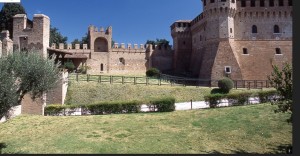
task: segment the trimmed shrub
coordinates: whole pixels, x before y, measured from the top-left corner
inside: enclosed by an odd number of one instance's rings
[[[73,72],[75,68],[75,66],[72,61],[68,61],[64,63],[64,69],[65,67],[68,71],[69,72]]]
[[[115,113],[113,114],[126,113],[137,113],[141,111],[141,102],[136,101],[133,101],[129,102],[103,102],[95,104],[88,105],[84,106],[91,112],[91,114],[95,115],[110,114]]]
[[[160,71],[158,69],[154,68],[150,68],[150,69],[146,71],[146,76],[149,77],[158,77],[160,73]]]
[[[139,101],[122,102],[118,101],[113,101],[115,102],[101,102],[93,104],[85,105],[50,105],[45,107],[45,115],[51,115],[55,116],[62,115],[66,115],[66,113],[69,115],[73,113],[76,109],[81,108],[82,115],[84,115],[90,113],[93,115],[113,114],[130,113],[137,113],[141,112],[141,106],[143,102]],[[154,99],[150,101],[148,106],[157,109],[157,112],[168,112],[175,111],[175,98],[171,97],[167,97],[167,98],[158,99]]]
[[[241,93],[227,94],[226,97],[229,101],[230,100],[236,101],[236,103],[231,104],[234,106],[241,106],[249,103],[248,100],[252,95],[254,93],[245,92],[243,93]]]
[[[258,96],[260,100],[260,103],[264,103],[271,102],[274,98],[274,96],[278,95],[278,91],[274,90],[270,90],[272,91],[261,91],[257,93]]]
[[[150,100],[150,104],[148,104],[148,107],[154,107],[154,109],[157,109],[157,112],[170,112],[175,111],[175,98],[171,97],[167,97],[167,98],[160,99],[156,99]]]
[[[210,94],[222,94],[224,92],[219,88],[215,88],[211,90]]]
[[[220,104],[220,100],[225,98],[226,96],[223,94],[212,94],[210,95],[204,96],[205,102],[208,102],[209,103],[209,107],[211,108],[215,108]]]
[[[228,78],[224,78],[218,81],[218,86],[222,92],[226,94],[230,92],[229,91],[234,87],[234,84],[232,80]]]
[[[60,104],[52,104],[54,105],[49,105],[45,107],[44,112],[45,115],[50,115],[57,116],[62,113],[65,108],[66,110],[66,106],[64,106]]]

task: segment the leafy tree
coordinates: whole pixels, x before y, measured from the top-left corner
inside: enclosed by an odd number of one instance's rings
[[[156,44],[159,46],[164,46],[166,48],[170,46],[169,43],[170,42],[165,39],[156,39]]]
[[[12,106],[20,105],[23,98],[26,94],[30,93],[33,100],[42,96],[46,92],[55,87],[56,83],[59,78],[59,72],[58,65],[55,65],[54,60],[50,59],[43,58],[42,56],[35,52],[21,53],[23,52],[16,52],[6,57],[1,57],[0,60],[0,119],[4,116],[9,117],[8,113]]]
[[[145,43],[145,47],[147,44],[150,44],[154,46],[156,45],[160,47],[162,47],[162,46],[166,48],[170,47],[169,43],[170,42],[165,39],[156,39],[156,41],[152,40],[147,40],[146,45]]]
[[[59,30],[58,28],[54,27],[51,26],[50,29],[50,45],[51,47],[52,43],[55,43],[57,47],[59,44],[60,43],[68,44],[67,43],[68,38],[63,36],[58,30]]]
[[[150,44],[154,47],[156,43],[154,40],[147,40],[146,44],[145,45],[145,49],[148,43],[149,44]]]
[[[160,71],[158,69],[154,68],[150,68],[150,69],[146,71],[146,76],[149,77],[159,77],[160,73]]]
[[[293,101],[292,97],[293,91],[292,72],[292,67],[290,64],[286,63],[285,63],[282,69],[283,70],[279,70],[279,67],[275,65],[273,65],[273,71],[269,77],[268,75],[268,79],[269,79],[271,84],[278,92],[280,96],[278,100],[277,98],[272,104],[274,104],[278,105],[278,109],[274,112],[288,112],[292,113],[292,105]],[[292,122],[292,117],[291,115],[290,121]]]
[[[71,60],[67,60],[69,61],[65,62],[64,67],[65,68],[69,71],[67,72],[73,72],[75,68],[75,66]]]
[[[116,42],[112,39],[111,43],[111,47],[113,47],[115,43]]]
[[[10,36],[12,39],[13,37],[13,16],[15,16],[17,14],[26,14],[26,12],[23,6],[19,3],[4,3],[4,4],[0,13],[0,31],[5,30],[9,30]],[[31,24],[32,26],[32,21],[28,20],[27,19],[27,23]]]
[[[82,47],[81,41],[77,40],[79,39],[75,39],[70,43],[72,44],[72,48],[75,49],[75,44],[80,44]]]
[[[89,48],[90,44],[90,39],[88,35],[88,33],[86,33],[84,37],[83,36],[80,42],[81,46],[81,48],[83,48],[83,44],[87,44],[88,46],[88,50],[90,47]]]

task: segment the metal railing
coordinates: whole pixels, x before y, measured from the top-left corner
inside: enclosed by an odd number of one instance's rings
[[[218,80],[202,79],[190,78],[180,77],[163,74],[155,78],[153,77],[146,77],[128,76],[124,76],[102,75],[95,75],[85,74],[87,75],[75,73],[77,74],[70,74],[69,76],[69,80],[79,81],[96,82],[100,83],[121,84],[146,85],[155,85],[160,86],[164,85],[175,86],[185,86],[206,87],[218,87]],[[256,89],[269,88],[271,87],[270,82],[269,80],[233,80],[235,89],[239,88]]]

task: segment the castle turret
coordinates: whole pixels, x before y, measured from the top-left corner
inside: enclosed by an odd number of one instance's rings
[[[18,14],[13,17],[14,22],[13,23],[13,36],[14,50],[24,51],[33,50],[33,49],[37,51],[43,55],[45,58],[47,55],[47,48],[49,47],[50,31],[50,19],[48,16],[41,14],[35,14],[33,18],[33,26],[32,28],[27,26],[27,16],[24,14]]]
[[[190,29],[191,25],[191,21],[189,20],[180,20],[178,21],[177,21],[171,25],[171,33],[173,40],[173,46],[175,50],[174,57],[173,65],[173,69],[177,72],[188,71],[189,69],[189,61],[191,56],[192,48],[191,31]]]

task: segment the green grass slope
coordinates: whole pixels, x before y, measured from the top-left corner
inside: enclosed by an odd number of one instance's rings
[[[81,153],[127,153],[131,154],[136,153],[178,153],[182,154],[187,153],[274,153],[282,152],[280,148],[292,143],[292,126],[285,121],[289,118],[289,114],[275,114],[273,110],[277,107],[270,104],[261,104],[248,106],[186,111],[179,111],[168,113],[150,113],[96,116],[70,116],[66,117],[22,116],[17,117],[4,123],[0,123],[0,143],[4,143],[8,146],[2,149],[2,153],[73,153],[77,154]]]

